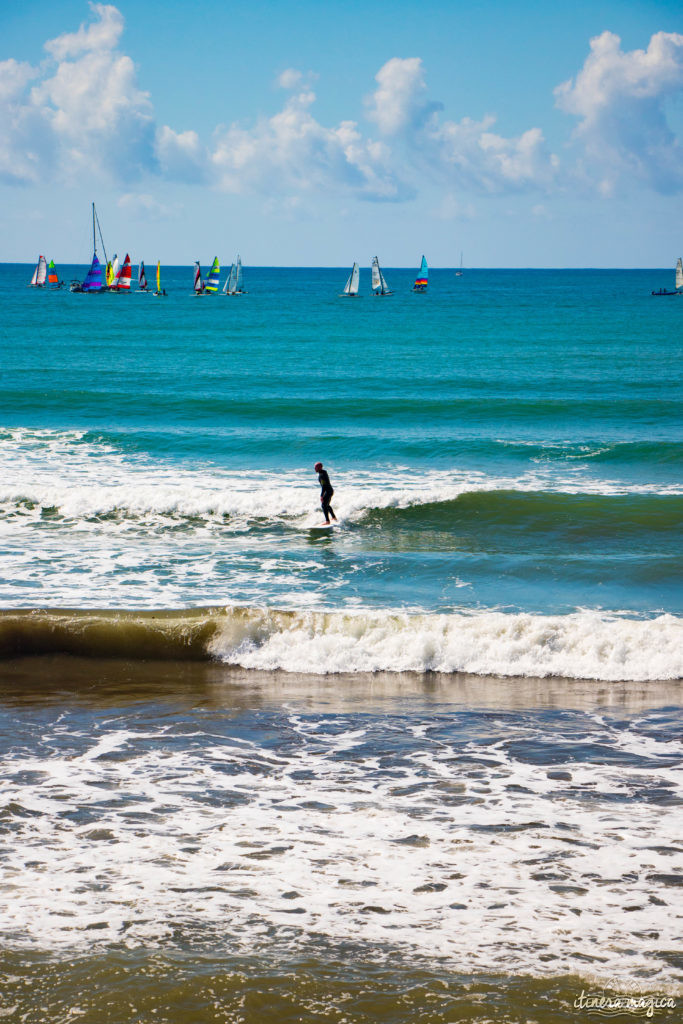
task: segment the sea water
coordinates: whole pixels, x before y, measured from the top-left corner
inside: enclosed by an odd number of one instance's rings
[[[193,296],[191,268],[163,268],[166,295],[83,295],[26,288],[31,269],[0,267],[2,371],[0,378],[0,648],[2,652],[3,872],[5,1011],[20,1020],[414,1020],[570,1020],[583,990],[673,995],[680,972],[674,893],[681,880],[679,680],[683,674],[680,532],[683,509],[681,405],[683,298],[651,296],[663,274],[640,271],[432,271],[427,294],[413,294],[408,270],[385,271],[394,295],[375,298],[365,271],[358,299],[340,298],[345,270],[246,268],[246,296]],[[329,535],[311,529],[321,522],[315,461],[330,471],[338,523]]]

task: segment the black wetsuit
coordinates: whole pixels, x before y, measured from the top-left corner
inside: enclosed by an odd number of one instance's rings
[[[324,468],[319,471],[318,477],[321,488],[321,504],[323,513],[327,522],[330,522],[330,514],[334,520],[336,517],[331,507],[330,502],[334,492],[327,472]]]

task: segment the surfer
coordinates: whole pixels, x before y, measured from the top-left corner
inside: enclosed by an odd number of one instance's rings
[[[327,471],[323,467],[322,462],[317,462],[314,467],[315,470],[318,474],[318,479],[321,486],[321,492],[320,501],[327,525],[330,523],[330,516],[336,521],[336,516],[330,504],[331,499],[334,493]]]

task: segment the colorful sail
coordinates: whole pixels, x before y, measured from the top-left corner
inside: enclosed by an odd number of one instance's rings
[[[427,291],[428,281],[428,265],[425,257],[423,254],[422,258],[420,270],[413,286],[413,291],[422,292]]]
[[[157,290],[157,294],[161,294],[160,280],[161,282],[160,271],[160,260],[157,264],[156,276]]]
[[[102,276],[102,267],[96,253],[93,256],[91,267],[83,283],[82,288],[84,292],[92,292],[102,290],[103,285]]]
[[[132,272],[132,267],[130,258],[128,254],[126,254],[123,264],[118,274],[116,284],[117,290],[126,291],[130,291]]]
[[[215,257],[207,278],[205,285],[205,292],[215,293],[218,290],[220,273],[220,264],[217,256]]]
[[[55,265],[53,260],[51,260],[48,266],[48,284],[55,286],[59,286],[59,280]]]
[[[145,269],[144,265],[144,261],[141,261],[139,267],[138,282],[138,286],[139,290],[147,290],[148,287]]]
[[[194,286],[194,290],[196,294],[201,294],[204,290],[204,285],[202,281],[201,274],[200,265],[199,261],[196,261],[194,267],[195,265]]]
[[[119,262],[118,257],[115,253],[113,260],[108,262],[107,261],[105,278],[106,278],[106,287],[112,287],[116,285],[116,281],[119,271]]]

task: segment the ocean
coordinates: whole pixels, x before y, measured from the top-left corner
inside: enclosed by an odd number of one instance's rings
[[[339,298],[349,269],[245,268],[245,296],[192,295],[192,266],[161,268],[167,296],[74,294],[28,288],[32,267],[4,264],[0,269],[0,750],[3,784],[0,794],[0,1015],[11,1022],[236,1022],[557,1022],[621,1012],[673,1020],[683,1004],[681,796],[683,638],[681,585],[683,298],[651,296],[670,271],[431,270],[427,294],[411,293],[415,271],[384,269],[392,296],[374,297],[364,267],[359,298]],[[331,475],[338,524],[322,533],[317,460]],[[60,267],[62,277],[83,279],[86,268]]]

